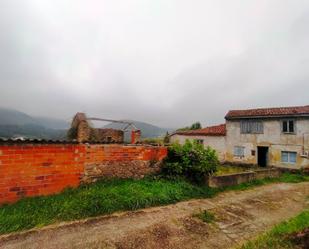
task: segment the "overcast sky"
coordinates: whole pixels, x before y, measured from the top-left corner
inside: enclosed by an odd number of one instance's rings
[[[0,106],[12,108],[34,115],[57,117],[69,120],[77,112],[83,111],[92,116],[119,119],[131,119],[143,121],[167,127],[178,127],[190,124],[195,121],[201,121],[203,126],[223,122],[224,116],[229,109],[235,109],[274,106],[305,105],[309,104],[309,0],[301,0],[116,0],[0,0]]]

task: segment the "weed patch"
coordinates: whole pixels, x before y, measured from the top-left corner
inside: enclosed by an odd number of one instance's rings
[[[287,221],[281,223],[268,232],[260,236],[254,240],[248,242],[240,248],[242,249],[266,249],[271,248],[284,249],[305,248],[309,247],[308,235],[309,229],[308,231],[309,225],[309,209],[304,211],[297,216]],[[302,238],[299,237],[302,236]]]
[[[201,220],[206,223],[211,223],[215,220],[215,216],[212,212],[205,210],[200,212],[192,215],[194,216],[192,217],[195,217]]]

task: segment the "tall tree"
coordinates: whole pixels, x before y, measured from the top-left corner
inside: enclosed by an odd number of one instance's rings
[[[177,131],[181,131],[192,130],[201,129],[202,127],[200,122],[196,122],[194,123],[190,126],[185,127],[177,129]]]
[[[170,141],[169,133],[167,131],[166,134],[163,140],[164,142],[165,143],[169,143]]]
[[[192,124],[190,129],[192,130],[201,129],[202,127],[201,128],[201,123],[200,122],[196,122]]]

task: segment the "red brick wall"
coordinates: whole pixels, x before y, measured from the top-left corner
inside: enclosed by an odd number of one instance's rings
[[[22,197],[27,196],[46,195],[59,192],[65,188],[70,186],[74,187],[79,185],[81,175],[83,174],[84,168],[84,158],[85,147],[80,145],[42,145],[20,144],[18,145],[14,145],[0,146],[0,203],[9,202],[13,202]]]
[[[60,192],[65,188],[78,186],[81,182],[90,182],[102,177],[142,177],[146,174],[156,171],[159,167],[157,163],[165,157],[167,152],[166,148],[160,147],[131,146],[117,145],[96,145],[74,144],[27,144],[19,143],[14,145],[12,144],[0,145],[0,203],[13,202],[23,197],[54,194]]]

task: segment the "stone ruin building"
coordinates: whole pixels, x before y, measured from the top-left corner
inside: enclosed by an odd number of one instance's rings
[[[133,126],[133,129],[131,133],[131,144],[135,144],[140,142],[141,131],[137,129],[134,125],[128,122],[122,121],[111,120],[98,118],[88,118],[85,113],[77,113],[74,117],[68,135],[69,139],[76,140],[79,142],[114,143],[124,143],[124,133],[128,127]],[[93,128],[90,122],[91,120],[104,121],[108,121],[122,123],[126,125],[123,130],[118,129],[106,128]]]

